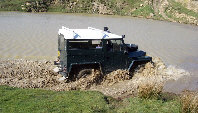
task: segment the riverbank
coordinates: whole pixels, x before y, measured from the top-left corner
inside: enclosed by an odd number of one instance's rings
[[[0,92],[2,92],[0,95],[0,102],[1,100],[0,107],[0,112],[6,113],[15,112],[33,112],[31,111],[38,112],[70,112],[74,113],[85,112],[94,113],[99,112],[103,113],[116,112],[121,113],[125,112],[138,113],[142,112],[143,113],[151,113],[155,112],[164,113],[170,112],[171,113],[180,113],[181,109],[180,108],[181,106],[179,101],[178,98],[170,98],[166,101],[153,99],[143,99],[135,97],[126,98],[122,100],[115,99],[111,97],[106,96],[99,92],[93,91],[62,91],[58,92],[46,90],[38,89],[26,89],[16,88],[5,86],[0,86]]]
[[[57,0],[30,0],[32,1],[26,0],[14,0],[6,1],[2,0],[4,1],[0,1],[0,11],[13,11],[34,12],[52,12],[73,13],[84,13],[93,14],[114,15],[129,16],[136,17],[145,18],[175,22],[198,25],[198,14],[195,9],[194,11],[192,7],[186,7],[186,5],[180,0],[180,2],[176,2],[175,0],[150,0],[132,1],[128,0],[124,1],[119,0],[101,1],[96,1],[84,0],[80,1],[72,0],[67,1]]]
[[[151,99],[153,98],[148,99],[137,97],[129,97],[122,99],[117,99],[107,96],[106,96],[99,92],[95,91],[62,91],[58,92],[40,89],[28,89],[16,88],[8,86],[0,86],[0,102],[1,100],[0,107],[0,111],[4,113],[17,112],[61,112],[89,112],[91,113],[100,112],[104,113],[115,112],[121,113],[125,112],[136,113],[142,112],[143,113],[151,113],[155,112],[162,113],[197,113],[198,103],[197,105],[198,99],[198,93],[194,92],[184,91],[181,95],[177,95],[169,93],[163,93],[161,98],[155,99]]]

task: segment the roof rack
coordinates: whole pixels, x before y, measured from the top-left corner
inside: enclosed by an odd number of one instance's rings
[[[59,36],[61,34],[63,35],[65,39],[120,39],[124,37],[114,34],[113,34],[107,31],[105,31],[91,27],[88,27],[88,29],[70,29],[63,26],[62,26],[61,30],[60,28],[58,32]]]

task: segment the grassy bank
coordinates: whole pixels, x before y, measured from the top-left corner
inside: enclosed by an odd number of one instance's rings
[[[21,7],[22,4],[25,4],[26,1],[24,0],[0,0],[0,11],[23,11]]]
[[[164,101],[165,100],[147,99],[143,99],[135,97],[125,98],[127,99],[122,100],[118,100],[114,99],[111,97],[104,96],[104,95],[98,92],[90,91],[69,91],[57,92],[45,90],[37,89],[26,89],[14,88],[6,86],[0,86],[0,112],[6,113],[15,112],[25,112],[23,113],[30,112],[70,112],[74,113],[85,112],[119,112],[146,113],[151,113],[155,112],[160,113],[179,113],[180,111],[180,104],[178,100],[176,99],[171,99]]]
[[[110,110],[111,106],[107,104],[107,99],[111,99],[107,97],[98,92],[91,92],[79,91],[61,92],[57,92],[44,90],[36,89],[21,89],[4,86],[0,86],[0,108],[0,112],[14,113],[19,112],[25,112],[23,113],[32,112],[73,112],[71,113],[76,112],[76,113],[83,112],[106,112]]]
[[[116,15],[120,15],[138,17],[146,18],[150,18],[158,20],[164,20],[182,23],[187,23],[194,24],[198,25],[198,13],[188,9],[181,3],[175,2],[175,0],[165,0],[161,1],[155,0],[107,0],[109,1],[103,0],[94,0],[96,1],[90,0],[37,0],[0,0],[0,11],[15,11],[36,12],[52,12],[73,13],[84,13],[95,14]]]

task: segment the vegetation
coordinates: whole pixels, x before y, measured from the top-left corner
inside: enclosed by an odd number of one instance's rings
[[[47,11],[48,7],[48,4],[46,3],[50,3],[50,0],[0,0],[0,11],[20,11],[33,12],[33,11],[36,12],[43,12]],[[25,6],[27,2],[31,2],[32,4],[33,5],[29,6],[35,10],[32,10],[30,11],[28,7],[26,9],[26,6]],[[37,9],[44,9],[46,10],[41,10],[41,11]]]
[[[179,12],[177,13],[183,13],[194,17],[198,18],[198,13],[195,12],[186,8],[180,3],[174,2],[176,1],[169,0],[169,1],[172,6],[171,7],[176,10]]]
[[[140,84],[139,85],[137,91],[138,92],[137,96],[141,98],[148,99],[160,99],[162,94],[163,86],[163,84],[161,82],[159,83],[152,81],[146,80],[148,81],[145,81]]]
[[[198,92],[184,91],[181,96],[181,101],[182,109],[183,113],[198,113]]]
[[[111,99],[110,97],[107,97],[98,92],[84,91],[77,91],[61,92],[57,92],[38,89],[23,89],[15,88],[4,86],[0,86],[0,112],[8,113],[25,112],[23,113],[32,112],[40,112],[38,113],[45,112],[68,112],[72,113],[87,112],[106,112],[111,109],[111,105],[110,104],[109,106],[107,101]]]
[[[25,3],[25,1],[23,0],[0,0],[0,11],[22,11],[21,6],[21,5]]]
[[[170,3],[168,7],[166,8],[165,12],[168,17],[171,18],[176,21],[182,23],[190,23],[192,24],[197,23],[198,19],[198,13],[195,12],[186,8],[180,3],[178,3],[172,0],[169,0],[169,4]],[[194,22],[195,21],[197,22]]]
[[[123,102],[124,105],[118,109],[118,112],[125,113],[129,112],[130,113],[179,113],[181,112],[180,107],[180,105],[178,101],[176,100],[170,100],[166,102],[162,101],[163,100],[149,99],[133,98],[128,98],[130,99],[125,99]]]
[[[142,16],[146,18],[150,16],[150,13],[154,14],[154,10],[153,9],[150,5],[146,5],[145,7],[140,8],[136,10],[132,13],[132,16]]]
[[[102,94],[98,92],[92,91],[66,91],[58,92],[46,90],[38,89],[25,89],[15,88],[7,86],[0,86],[0,112],[6,113],[7,112],[42,112],[70,112],[74,113],[83,112],[121,112],[144,113],[151,113],[155,112],[160,113],[179,113],[180,111],[180,104],[178,100],[176,99],[169,99],[165,100],[159,99],[160,100],[152,99],[143,99],[135,97],[132,97],[121,100],[117,100],[110,97],[105,96]]]
[[[133,16],[137,17],[150,18],[160,20],[165,20],[183,23],[189,23],[198,25],[198,13],[188,9],[183,5],[180,3],[174,1],[176,0],[168,0],[168,4],[163,1],[153,0],[0,0],[0,11],[15,11],[36,12],[53,12],[74,13],[85,13],[96,14],[117,15]]]

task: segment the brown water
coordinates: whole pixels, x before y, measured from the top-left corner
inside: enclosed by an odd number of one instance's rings
[[[128,17],[106,16],[92,16],[88,15],[56,14],[43,13],[39,14],[29,13],[7,12],[0,12],[0,57],[12,58],[23,58],[21,57],[30,58],[55,58],[57,54],[57,34],[58,30],[61,26],[65,26],[71,28],[82,28],[93,27],[101,29],[105,26],[108,26],[113,33],[121,35],[126,34],[126,43],[134,43],[139,45],[139,48],[145,50],[149,55],[154,56],[160,57],[167,65],[172,65],[177,67],[182,68],[190,72],[191,76],[181,78],[177,81],[169,81],[165,87],[165,90],[176,92],[178,92],[184,89],[198,90],[198,27],[196,26],[174,23],[166,22],[162,21],[150,20],[135,18]]]

